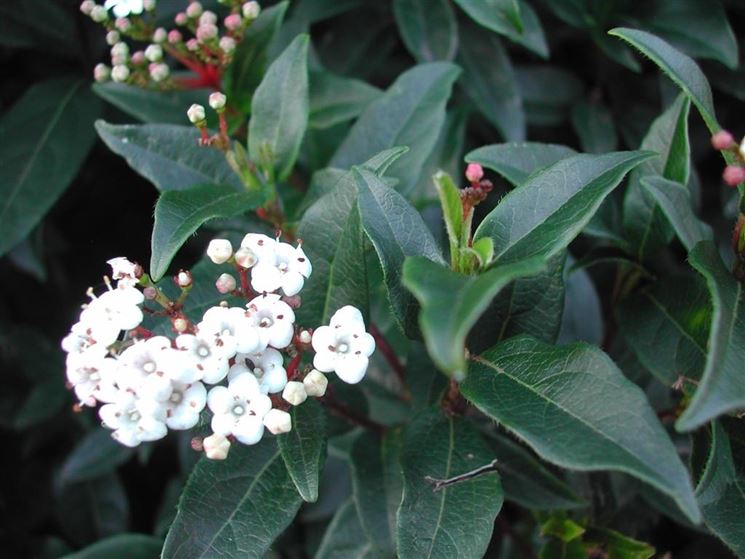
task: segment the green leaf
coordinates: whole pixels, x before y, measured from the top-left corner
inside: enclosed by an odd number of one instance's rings
[[[639,149],[656,151],[659,157],[643,163],[631,172],[623,206],[623,225],[625,236],[638,259],[642,261],[652,256],[671,241],[673,232],[667,219],[653,197],[642,188],[641,179],[651,175],[657,175],[682,184],[687,184],[690,171],[690,148],[688,136],[688,117],[690,102],[681,94],[675,102],[659,117],[653,122]]]
[[[156,204],[154,214],[154,224],[151,243],[150,275],[154,281],[159,280],[167,271],[170,263],[180,248],[205,222],[211,219],[232,217],[261,206],[264,201],[264,194],[258,191],[246,192],[238,192],[233,187],[208,184],[194,187],[188,190],[169,191],[162,193]]]
[[[272,169],[272,175],[283,181],[289,175],[295,163],[308,122],[309,106],[307,59],[309,39],[308,35],[299,35],[268,68],[252,99],[251,110],[252,115],[249,123],[248,150],[251,160],[265,168]]]
[[[225,77],[226,90],[231,103],[239,107],[242,113],[248,113],[250,109],[252,96],[264,76],[268,62],[268,49],[282,22],[289,5],[289,1],[284,1],[262,10],[258,18],[250,25],[236,48],[232,62],[227,69]]]
[[[127,125],[113,125],[99,119],[94,126],[102,140],[115,153],[125,158],[130,167],[153,183],[159,191],[184,190],[202,184],[219,184],[232,186],[239,191],[245,188],[238,175],[233,171],[220,151],[199,145],[199,132],[192,126],[182,126],[162,124]]]
[[[704,367],[711,312],[708,293],[704,282],[695,276],[686,275],[668,278],[655,284],[650,288],[624,300],[617,308],[618,325],[626,341],[642,364],[656,377],[667,386],[671,386],[680,375],[698,379]]]
[[[318,549],[315,555],[315,559],[373,559],[378,558],[379,554],[364,532],[361,525],[353,499],[349,499],[337,510],[331,522],[328,526]]]
[[[745,476],[742,472],[742,465],[735,462],[730,442],[726,432],[719,422],[713,422],[711,449],[702,475],[696,490],[696,494],[706,525],[739,557],[745,555],[745,525],[741,520],[745,511]]]
[[[134,450],[118,443],[111,438],[111,431],[103,428],[97,428],[84,437],[67,457],[62,465],[59,475],[59,483],[68,484],[93,479],[112,472],[120,465],[128,461],[134,455]]]
[[[445,121],[445,106],[450,95],[452,85],[459,73],[458,67],[448,62],[435,62],[416,66],[399,76],[380,98],[370,104],[353,126],[349,134],[331,160],[331,167],[346,168],[362,163],[377,153],[396,146],[409,146],[410,150],[403,158],[392,165],[388,175],[400,179],[402,188],[405,192],[415,186],[423,165],[435,145],[440,131]]]
[[[381,437],[368,431],[355,441],[350,454],[354,500],[363,531],[376,548],[390,556],[396,554],[395,541],[396,517],[397,509],[401,501],[402,489],[402,480],[399,462],[402,441],[401,430],[390,429]]]
[[[463,236],[463,205],[460,198],[459,188],[455,184],[450,176],[442,172],[438,172],[432,178],[438,193],[449,241],[451,261],[456,263]]]
[[[632,151],[628,152],[615,152],[603,155],[578,155],[562,160],[535,174],[519,187],[506,195],[495,209],[486,216],[476,231],[474,238],[491,237],[495,248],[495,261],[503,263],[513,262],[535,256],[550,257],[565,248],[581,231],[597,210],[604,199],[620,182],[627,172],[652,155],[647,152]]]
[[[588,546],[602,549],[610,559],[649,559],[655,555],[655,548],[644,542],[636,540],[621,533],[607,528],[596,528],[594,527],[587,530],[584,536],[584,539]]]
[[[420,342],[411,342],[406,361],[406,368],[405,375],[406,383],[410,390],[412,399],[411,403],[414,411],[419,411],[437,402],[441,397],[448,384],[448,379],[437,370],[427,352],[424,344]]]
[[[453,60],[458,48],[458,30],[454,12],[448,0],[393,0],[393,10],[397,27],[405,46],[418,62],[433,62],[439,60]]]
[[[700,517],[688,474],[667,434],[640,389],[625,377],[607,355],[597,348],[580,343],[556,348],[522,335],[502,343],[475,359],[461,388],[462,394],[483,412],[523,440],[545,460],[565,468],[583,471],[613,470],[625,472],[646,482],[673,498],[693,522],[698,522]]]
[[[411,334],[416,332],[415,320],[416,304],[411,295],[406,291],[401,283],[402,267],[407,256],[422,256],[441,264],[445,263],[431,233],[416,210],[399,194],[386,186],[382,180],[372,172],[363,167],[352,169],[359,192],[359,211],[363,228],[375,248],[382,267],[389,298],[398,325],[405,332]]]
[[[177,516],[168,533],[162,555],[163,559],[211,558],[217,556],[236,559],[261,558],[275,539],[292,521],[302,501],[283,462],[275,440],[267,435],[260,443],[252,446],[233,444],[227,459],[223,461],[211,461],[205,458],[199,461],[190,476],[179,503]]]
[[[540,22],[530,5],[520,0],[454,0],[475,23],[506,37],[512,41],[523,46],[543,58],[548,58],[549,50]]]
[[[742,368],[745,361],[745,303],[741,283],[736,280],[725,266],[714,243],[710,241],[702,241],[689,252],[689,262],[705,279],[712,299],[713,313],[707,346],[708,350],[705,368],[700,382],[688,407],[676,423],[676,429],[683,431],[692,430],[721,414],[739,408],[745,407],[745,385],[742,381]]]
[[[318,129],[325,129],[351,120],[359,116],[369,104],[378,98],[382,94],[381,90],[360,80],[338,76],[329,72],[320,71],[310,73],[309,106],[310,113],[308,127]]]
[[[555,126],[563,124],[570,116],[571,108],[583,95],[583,83],[575,74],[557,66],[541,65],[515,66],[515,75],[522,98],[528,124],[539,126]]]
[[[75,553],[64,555],[61,559],[114,559],[118,557],[127,557],[127,559],[155,559],[159,557],[162,546],[162,541],[155,537],[142,534],[120,534],[99,541]]]
[[[557,538],[563,542],[568,543],[581,537],[585,532],[585,528],[575,522],[569,518],[563,513],[558,513],[550,516],[546,522],[542,523],[540,533],[541,536],[551,536]]]
[[[497,293],[508,284],[517,278],[535,275],[546,267],[542,257],[497,266],[478,276],[464,276],[423,257],[406,258],[403,269],[403,283],[415,296],[422,306],[418,321],[430,355],[438,368],[460,381],[466,374],[465,342],[469,331]]]
[[[588,153],[604,153],[616,150],[618,146],[618,137],[612,113],[607,107],[601,104],[582,101],[574,106],[572,113],[572,122],[574,129],[579,137],[582,150]]]
[[[100,97],[126,113],[144,123],[186,124],[188,122],[186,110],[191,104],[196,103],[204,104],[212,90],[207,89],[167,90],[146,89],[140,86],[112,82],[93,84],[92,89]]]
[[[324,410],[316,400],[309,399],[301,405],[292,407],[289,413],[292,418],[292,430],[288,433],[277,436],[277,441],[287,470],[301,497],[308,502],[315,502],[318,498],[320,473],[326,458],[326,418]]]
[[[466,94],[471,98],[481,113],[491,124],[495,126],[505,140],[520,141],[525,140],[526,126],[522,100],[509,56],[497,36],[475,25],[464,26],[458,57],[458,61],[464,69],[462,80]]]
[[[712,134],[720,129],[715,114],[710,86],[705,76],[699,67],[693,60],[653,34],[638,30],[627,28],[616,28],[609,31],[610,35],[616,36],[630,44],[652,60],[686,94],[697,108]]]
[[[706,240],[713,240],[713,232],[710,226],[702,221],[694,214],[690,194],[687,188],[681,184],[658,176],[648,176],[641,179],[641,185],[654,200],[674,229],[676,234],[686,249],[690,251],[697,243]]]
[[[5,139],[0,148],[0,256],[25,238],[40,221],[66,189],[77,173],[95,139],[91,126],[100,111],[101,104],[84,86],[84,82],[66,78],[45,81],[29,88],[18,102],[0,118],[0,136]]]
[[[570,269],[575,259],[568,257],[565,264],[565,289],[564,306],[559,334],[557,340],[558,345],[581,341],[600,346],[603,342],[604,334],[604,322],[602,305],[595,285],[591,277],[585,269]]]
[[[397,547],[400,559],[463,559],[483,556],[491,539],[495,518],[502,507],[503,493],[498,474],[490,473],[434,491],[433,486],[426,478],[445,479],[470,472],[491,462],[495,457],[476,430],[461,418],[445,418],[438,409],[428,409],[419,414],[406,428],[401,463],[404,480],[404,492],[397,519]]]
[[[470,152],[465,157],[466,162],[477,163],[498,173],[513,186],[517,186],[525,182],[532,173],[545,168],[563,159],[576,155],[576,151],[563,145],[532,142],[512,142],[514,143],[496,144],[481,147]]]
[[[79,56],[81,51],[81,44],[78,40],[76,29],[76,21],[72,14],[62,5],[44,0],[27,0],[21,3],[1,3],[0,8],[0,43],[6,46],[20,48],[35,48],[57,57],[62,56]]]

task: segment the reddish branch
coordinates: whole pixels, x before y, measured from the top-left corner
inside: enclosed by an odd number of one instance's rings
[[[375,340],[377,347],[397,376],[401,382],[405,384],[405,368],[401,362],[393,349],[385,338],[381,331],[372,323],[370,326],[370,332]]]

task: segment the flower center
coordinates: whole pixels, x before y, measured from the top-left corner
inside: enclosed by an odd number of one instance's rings
[[[262,378],[264,374],[264,370],[263,369],[259,367],[255,367],[253,370],[253,374],[255,375],[257,379],[261,379]]]
[[[270,317],[265,317],[260,320],[259,325],[260,327],[265,328],[271,327],[273,325],[273,321]]]
[[[342,342],[337,345],[336,350],[339,353],[346,353],[350,350],[348,344]]]
[[[141,415],[137,410],[133,410],[129,412],[129,420],[132,422],[137,422],[141,419]]]
[[[208,347],[204,346],[200,346],[197,351],[198,356],[203,358],[208,356],[210,355],[210,351]]]
[[[278,264],[277,268],[278,268],[280,272],[284,273],[287,272],[288,268],[288,264],[286,262],[282,262]]]
[[[143,370],[147,373],[151,373],[155,372],[156,368],[156,364],[152,361],[148,361],[142,366]]]
[[[180,403],[183,399],[183,393],[175,391],[174,391],[170,397],[169,399],[172,403],[176,404]]]
[[[240,416],[244,414],[245,410],[243,406],[241,405],[237,405],[233,407],[232,412],[235,415]]]
[[[232,335],[232,331],[228,328],[227,327],[223,329],[221,333],[224,336],[228,336]]]

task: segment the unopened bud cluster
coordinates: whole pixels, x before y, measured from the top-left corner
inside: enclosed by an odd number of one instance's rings
[[[465,173],[465,177],[469,182],[469,186],[459,190],[465,217],[473,207],[484,201],[493,188],[492,182],[483,178],[484,174],[483,169],[480,164],[472,163],[467,166]]]
[[[94,77],[97,82],[113,81],[141,86],[174,87],[180,85],[171,77],[171,70],[166,61],[167,54],[200,75],[195,85],[218,87],[221,69],[230,63],[237,45],[242,39],[248,27],[260,14],[260,5],[254,1],[229,0],[221,3],[227,4],[230,12],[222,21],[222,27],[216,13],[204,9],[200,2],[192,0],[185,3],[185,9],[177,13],[174,19],[175,28],[156,27],[156,0],[107,0],[101,5],[92,0],[83,0],[79,9],[94,21],[103,25],[107,30],[106,41],[111,47],[111,65],[99,64],[94,68]],[[151,42],[145,49],[131,52],[124,38],[139,42]]]
[[[233,265],[241,279],[240,285],[231,274],[222,273],[215,284],[221,294],[245,297],[246,303],[234,307],[225,302],[208,309],[195,324],[151,282],[140,266],[124,258],[110,260],[113,281],[106,278],[107,291],[97,296],[89,289],[90,302],[83,307],[79,320],[61,343],[67,354],[67,380],[83,407],[103,404],[98,412],[103,424],[118,442],[131,447],[166,436],[168,429],[188,430],[202,421],[207,409],[211,414],[210,423],[213,433],[196,444],[211,459],[225,459],[233,442],[256,444],[267,430],[274,434],[287,433],[293,426],[287,407],[301,405],[309,397],[323,397],[329,382],[324,373],[335,372],[342,381],[355,384],[363,379],[376,343],[366,331],[360,310],[350,306],[341,307],[331,318],[329,324],[311,331],[296,326],[294,310],[285,299],[295,299],[313,269],[301,246],[294,246],[261,234],[248,233],[235,253],[229,240],[213,239],[207,252],[213,263]],[[145,310],[154,315],[157,311],[147,306],[153,302],[160,302],[171,322],[172,335],[165,334],[169,329],[146,330],[142,325]],[[176,284],[187,296],[197,279],[185,270],[173,277]],[[300,370],[302,353],[312,348],[315,353],[311,364]]]
[[[720,151],[727,151],[731,153],[735,156],[735,161],[725,167],[723,174],[723,180],[728,186],[735,187],[740,184],[745,182],[745,136],[738,145],[732,134],[725,130],[721,130],[712,136],[711,141],[713,148]]]

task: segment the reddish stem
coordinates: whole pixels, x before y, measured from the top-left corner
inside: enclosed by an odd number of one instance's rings
[[[151,338],[154,334],[149,330],[141,326],[137,326],[137,327],[130,331],[129,335],[133,338],[135,337],[145,339]]]
[[[372,324],[370,326],[370,332],[374,339],[379,350],[402,383],[405,384],[405,368],[401,362],[393,349],[384,336],[382,332],[378,329],[376,325]]]
[[[246,300],[251,300],[252,291],[249,285],[248,274],[248,270],[236,264],[236,269],[239,275],[241,287],[241,292],[243,296]]]
[[[294,380],[297,375],[297,370],[302,358],[302,351],[298,351],[292,359],[288,365],[286,370],[287,380],[290,381]]]
[[[219,113],[219,124],[220,134],[226,146],[229,145],[228,127],[224,111]]]

